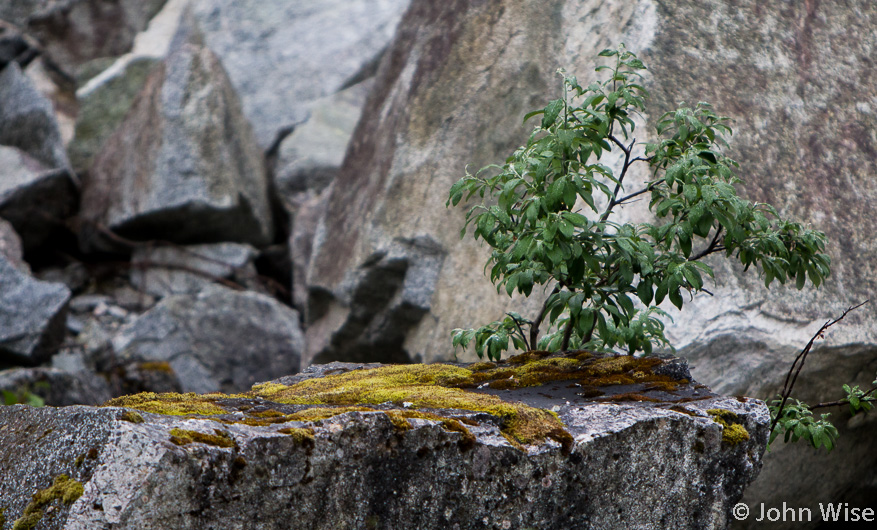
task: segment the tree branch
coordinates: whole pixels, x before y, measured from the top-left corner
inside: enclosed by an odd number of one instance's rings
[[[539,328],[543,320],[548,307],[548,303],[552,296],[560,292],[560,284],[558,281],[555,285],[550,295],[546,299],[537,317],[530,326],[530,345],[535,348],[538,344],[538,338]]]
[[[719,225],[719,226],[712,240],[706,249],[692,257],[689,258],[688,261],[696,261],[712,253],[717,252],[726,248],[718,246],[718,241],[721,234],[723,230],[723,225]]]
[[[826,322],[822,326],[810,340],[803,350],[797,356],[792,364],[786,378],[781,394],[781,402],[776,414],[771,423],[768,440],[774,431],[777,423],[782,414],[783,409],[789,397],[800,372],[803,367],[806,357],[810,351],[816,339],[820,338],[824,338],[824,333],[828,328],[841,321],[850,312],[866,304],[870,300],[867,300],[859,304],[848,308],[836,319]]]

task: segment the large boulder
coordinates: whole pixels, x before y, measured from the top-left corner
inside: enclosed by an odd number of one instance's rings
[[[126,237],[136,239],[170,239],[179,243],[233,241],[262,245],[270,242],[273,229],[267,191],[268,184],[262,154],[240,107],[239,100],[217,56],[202,44],[197,29],[189,27],[181,30],[175,39],[171,55],[152,71],[123,123],[105,144],[95,161],[84,187],[82,204],[83,244],[87,247],[102,246],[100,226]]]
[[[191,5],[194,16],[204,33],[207,45],[219,55],[242,101],[245,114],[253,125],[260,145],[266,149],[276,141],[287,127],[307,120],[309,104],[343,88],[348,84],[358,82],[368,71],[392,38],[396,26],[410,0],[349,0],[265,2],[258,0],[194,0]]]
[[[34,365],[48,360],[55,352],[63,339],[66,310],[71,294],[64,285],[44,282],[35,279],[13,266],[4,256],[0,254],[0,366],[19,365]]]
[[[11,222],[22,239],[26,250],[32,249],[42,244],[75,210],[78,198],[77,183],[69,169],[69,164],[52,103],[40,93],[35,85],[21,70],[16,62],[12,62],[0,71],[0,216]]]
[[[585,73],[593,69],[592,60],[604,43],[622,39],[632,44],[639,43],[639,24],[629,24],[636,10],[633,6],[609,6],[599,20],[585,16],[598,4],[575,2],[500,2],[482,3],[414,1],[404,17],[395,38],[381,64],[372,91],[315,235],[306,281],[308,291],[308,360],[348,359],[381,343],[381,359],[446,359],[451,353],[450,330],[495,320],[511,308],[523,314],[539,310],[539,292],[529,303],[500,296],[481,273],[487,256],[479,242],[458,239],[464,214],[444,207],[448,189],[463,174],[468,163],[475,167],[503,160],[527,138],[528,130],[520,125],[523,115],[556,95],[560,81],[555,71],[561,64]]]
[[[43,243],[54,232],[64,225],[64,220],[74,212],[78,193],[69,169],[47,166],[15,147],[0,145],[0,215],[9,221],[22,238],[25,249],[32,249]]]
[[[242,391],[254,383],[299,370],[304,338],[300,328],[298,313],[270,297],[252,292],[242,292],[216,286],[205,289],[198,294],[169,296],[119,331],[111,342],[116,354],[122,362],[167,362],[178,378],[184,392]]]
[[[312,368],[307,373],[260,385],[245,395],[143,394],[113,400],[104,408],[39,409],[22,406],[0,407],[0,443],[7,451],[0,463],[0,495],[4,500],[6,521],[34,521],[57,529],[102,528],[132,529],[244,527],[287,528],[358,528],[474,529],[479,528],[653,528],[708,529],[727,527],[733,506],[759,469],[767,435],[768,411],[761,401],[720,397],[679,378],[686,370],[676,362],[645,368],[632,359],[579,357],[497,366],[423,365],[395,366],[336,364]],[[595,376],[606,371],[647,379],[665,371],[662,390],[649,389],[653,381],[606,387],[647,393],[634,399],[621,394],[588,399],[548,381]],[[508,381],[507,372],[545,376],[526,387],[503,390],[463,390],[458,386],[479,375],[485,385]]]

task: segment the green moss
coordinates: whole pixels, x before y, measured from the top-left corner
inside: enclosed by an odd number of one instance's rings
[[[508,403],[495,396],[468,392],[450,385],[471,379],[472,371],[458,366],[436,364],[432,365],[406,365],[388,366],[366,370],[359,370],[307,380],[288,386],[271,383],[254,386],[251,392],[254,396],[281,403],[305,405],[329,405],[350,406],[389,403],[401,404],[406,401],[416,408],[458,409],[487,412],[502,419],[502,432],[520,443],[541,443],[548,439],[554,439],[566,445],[571,439],[555,413],[517,403]]]
[[[312,445],[315,439],[314,433],[314,429],[310,428],[285,428],[278,431],[279,432],[290,436],[295,440],[298,445]]]
[[[749,433],[740,422],[738,417],[734,412],[724,409],[709,409],[706,412],[713,417],[714,421],[723,427],[722,439],[723,443],[727,443],[733,446],[750,439]]]
[[[107,402],[103,406],[123,407],[136,409],[145,412],[167,415],[217,415],[225,413],[224,409],[215,404],[216,399],[234,397],[221,394],[209,394],[201,395],[193,393],[180,394],[174,393],[157,394],[152,392],[146,392],[137,394],[115,398]]]
[[[6,508],[4,508],[6,507],[0,508],[0,528],[6,527],[5,526],[6,521],[5,517],[5,514]]]
[[[603,358],[582,351],[563,356],[541,351],[530,351],[500,363],[476,363],[466,367],[440,364],[428,365],[390,365],[372,369],[336,373],[319,378],[309,379],[290,386],[274,383],[257,384],[248,394],[230,396],[219,394],[165,394],[145,393],[113,399],[104,405],[127,407],[147,412],[169,415],[220,416],[228,413],[228,398],[260,398],[278,403],[311,407],[289,414],[270,409],[250,413],[242,419],[219,418],[222,422],[262,426],[295,421],[314,422],[351,411],[373,411],[376,405],[391,403],[397,406],[407,403],[405,409],[383,410],[399,429],[406,429],[413,413],[424,414],[421,409],[456,409],[485,412],[499,418],[501,432],[516,446],[541,443],[548,439],[556,440],[569,449],[572,439],[555,413],[515,402],[508,402],[496,396],[464,390],[485,385],[495,389],[513,389],[536,386],[559,381],[577,381],[592,397],[602,392],[597,387],[609,385],[643,383],[645,390],[673,391],[679,383],[667,376],[653,374],[651,369],[663,362],[659,359],[624,356]],[[438,416],[427,418],[441,421],[444,428],[462,433],[467,444],[471,434],[457,419],[451,422]],[[658,400],[637,394],[637,400]],[[237,410],[245,410],[244,404]]]
[[[57,499],[67,505],[73,504],[84,492],[83,484],[70,478],[66,475],[59,475],[54,481],[52,486],[34,493],[30,502],[25,508],[23,515],[13,523],[13,530],[32,530],[43,517],[43,508]]]
[[[175,428],[170,431],[171,436],[170,441],[175,444],[182,446],[191,443],[201,443],[221,447],[235,447],[237,442],[227,433],[218,429],[214,429],[214,434],[207,434],[196,431]]]
[[[148,371],[163,372],[161,373],[173,374],[174,372],[171,366],[168,362],[164,361],[150,361],[146,362],[143,362],[138,365],[141,370]]]
[[[143,418],[139,413],[132,411],[125,411],[119,419],[125,421],[137,424],[145,422]]]

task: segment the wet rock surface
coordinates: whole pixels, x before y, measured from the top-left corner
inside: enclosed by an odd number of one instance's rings
[[[183,525],[192,529],[258,523],[265,527],[282,527],[294,519],[298,528],[560,528],[619,528],[636,526],[662,528],[722,528],[730,518],[730,509],[759,470],[767,434],[767,411],[761,401],[719,397],[702,388],[701,398],[684,401],[696,385],[685,380],[663,400],[608,403],[586,399],[571,403],[550,384],[533,388],[546,395],[537,406],[551,406],[566,433],[563,443],[547,438],[522,444],[508,434],[510,418],[481,410],[483,405],[447,409],[422,407],[429,396],[409,382],[398,401],[351,407],[306,405],[307,396],[318,397],[317,387],[301,393],[301,385],[332,385],[335,380],[395,372],[406,367],[333,363],[278,382],[258,385],[246,396],[146,395],[125,398],[129,407],[38,409],[20,406],[0,408],[0,442],[16,449],[0,463],[0,494],[8,500],[7,521],[20,517],[30,499],[9,485],[23,483],[26,491],[48,488],[61,473],[82,484],[81,494],[68,504],[57,502],[45,522],[52,528],[161,528]],[[514,405],[518,419],[548,413],[517,402],[511,391],[501,399],[439,386],[457,399],[476,397]],[[411,366],[422,383],[430,373],[472,374],[514,366],[510,364],[490,368],[471,366]],[[719,409],[748,435],[730,443],[724,426],[714,419]],[[161,407],[188,407],[192,415],[181,417],[154,413]],[[574,365],[593,370],[617,360],[593,358]],[[618,376],[636,377],[636,370],[608,370]],[[648,394],[648,384],[640,383],[635,389]]]

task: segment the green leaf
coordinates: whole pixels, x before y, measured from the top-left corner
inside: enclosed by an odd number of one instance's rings
[[[672,304],[681,310],[683,305],[683,301],[679,289],[675,289],[669,292],[669,297]]]
[[[544,129],[550,128],[555,122],[559,114],[564,109],[565,102],[562,98],[561,99],[553,100],[544,108],[544,115],[540,126]]]

